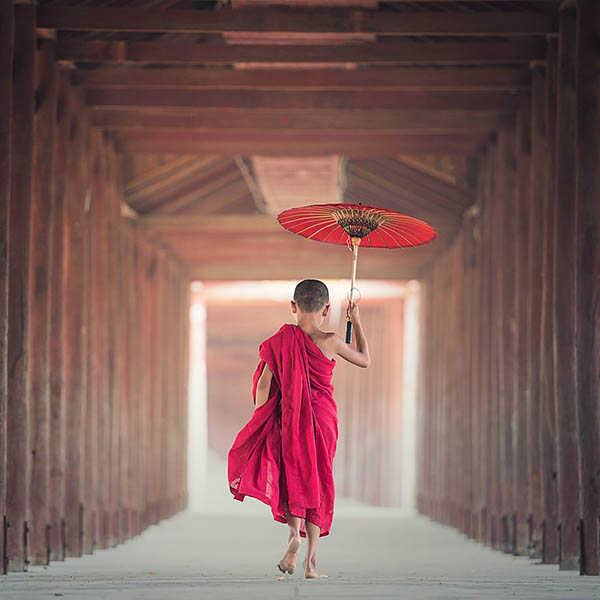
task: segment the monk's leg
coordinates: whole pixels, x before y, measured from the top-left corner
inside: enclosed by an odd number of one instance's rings
[[[305,573],[305,577],[311,579],[320,579],[327,578],[328,576],[318,571],[316,565],[316,551],[318,542],[320,535],[320,528],[315,524],[307,520],[305,522],[308,544],[306,557],[304,561]]]
[[[300,549],[301,541],[300,532],[301,518],[290,513],[290,512],[286,501],[285,507],[287,522],[289,529],[288,545],[282,558],[277,565],[280,571],[293,574],[295,570],[297,558]]]
[[[294,537],[300,538],[301,517],[295,516],[289,512],[289,508],[287,502],[285,504],[285,509],[288,527],[289,527],[289,538],[290,542]]]

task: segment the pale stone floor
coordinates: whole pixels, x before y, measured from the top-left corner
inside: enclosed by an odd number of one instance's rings
[[[182,514],[149,529],[141,536],[114,549],[98,551],[95,555],[53,564],[48,568],[36,567],[29,572],[0,577],[0,599],[37,600],[61,597],[67,599],[156,600],[160,599],[199,600],[207,598],[224,599],[370,598],[423,599],[501,599],[505,598],[578,600],[600,598],[600,579],[579,577],[576,572],[559,572],[555,567],[535,564],[525,558],[513,558],[482,547],[465,539],[453,530],[436,525],[425,519],[377,515],[370,511],[362,518],[354,512],[337,516],[331,536],[320,541],[319,564],[331,577],[326,581],[306,581],[298,574],[281,579],[275,566],[284,546],[285,526],[271,521],[267,515],[240,517]]]
[[[48,600],[60,597],[70,600],[182,600],[229,599],[235,600],[392,598],[400,600],[459,599],[497,600],[507,598],[551,600],[600,600],[600,578],[581,577],[575,572],[561,572],[554,566],[540,565],[526,558],[517,558],[496,552],[468,540],[452,529],[440,526],[422,517],[406,516],[394,510],[371,508],[343,498],[338,499],[331,536],[321,539],[318,557],[319,567],[331,577],[325,581],[304,580],[300,570],[293,576],[281,577],[275,566],[285,547],[287,527],[273,521],[267,508],[257,501],[236,502],[227,494],[223,462],[212,460],[210,466],[202,513],[186,512],[147,530],[141,536],[113,549],[97,551],[94,555],[52,564],[49,568],[35,567],[28,573],[0,576],[0,600]]]

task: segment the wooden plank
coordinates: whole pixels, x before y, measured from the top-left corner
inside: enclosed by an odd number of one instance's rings
[[[72,83],[86,88],[105,89],[185,89],[208,90],[287,91],[469,91],[526,91],[530,85],[529,69],[501,67],[485,69],[474,67],[417,68],[411,67],[356,69],[349,70],[316,69],[203,69],[179,67],[146,69],[133,66],[118,68],[104,68],[91,70],[77,69],[72,72]]]
[[[120,129],[133,131],[137,128],[146,132],[150,129],[182,129],[181,135],[195,129],[194,136],[204,138],[219,131],[219,138],[238,132],[254,133],[257,141],[276,130],[279,134],[287,132],[318,133],[323,136],[330,132],[355,132],[362,137],[371,132],[392,134],[401,132],[412,133],[465,133],[471,131],[493,131],[506,120],[507,113],[494,111],[447,110],[338,110],[332,109],[283,111],[264,109],[245,110],[241,109],[215,109],[193,110],[121,108],[95,108],[92,113],[93,126],[109,129]]]
[[[128,8],[86,8],[53,6],[39,9],[37,19],[37,27],[67,31],[174,32],[179,33],[299,33],[354,34],[360,33],[401,36],[497,36],[544,35],[552,31],[552,21],[549,15],[542,13],[515,12],[511,13],[453,13],[451,17],[441,12],[424,12],[368,11],[339,8],[326,8],[296,9],[289,7],[247,8],[235,10],[159,10]]]
[[[600,305],[598,301],[598,280],[600,273],[600,175],[597,166],[600,161],[600,102],[598,96],[600,80],[598,40],[600,36],[600,4],[592,0],[579,0],[577,4],[577,65],[576,69],[577,109],[577,252],[576,272],[577,280],[577,350],[578,354],[577,391],[579,425],[581,494],[582,502],[582,541],[581,574],[600,575],[600,523],[600,472],[598,468],[600,453]]]
[[[31,180],[33,164],[33,130],[35,71],[35,7],[31,5],[17,5],[15,9],[14,38],[14,66],[12,110],[12,131],[19,134],[11,136],[11,192],[9,226],[9,274],[8,307],[9,321],[7,353],[8,372],[7,429],[8,433],[7,448],[6,513],[11,526],[8,532],[9,571],[27,571],[28,560],[27,539],[27,522],[30,516],[29,505],[30,500],[31,460],[29,429],[30,425],[29,399],[30,393],[28,373],[30,348],[29,277],[31,194]]]
[[[30,493],[31,517],[30,530],[30,552],[32,564],[47,564],[49,560],[46,528],[49,524],[50,434],[50,318],[50,300],[53,203],[53,167],[57,97],[57,77],[55,61],[55,41],[40,39],[38,43],[36,66],[36,112],[34,120],[34,144],[31,218],[30,279],[29,309],[30,313],[30,408],[31,414],[30,441],[33,455]]]
[[[7,353],[8,332],[9,264],[9,226],[10,204],[12,125],[12,89],[13,67],[14,12],[12,3],[0,3],[0,84],[5,91],[0,96],[0,518],[4,520],[6,513],[6,466],[7,438]],[[4,574],[6,566],[3,549],[0,553],[0,569]],[[0,548],[5,549],[4,525],[0,530]]]
[[[559,61],[558,68],[556,162],[556,223],[562,226],[555,229],[554,258],[554,326],[555,332],[554,361],[557,367],[554,373],[558,462],[557,479],[559,502],[559,524],[560,530],[559,565],[561,569],[579,570],[580,547],[579,536],[580,494],[577,412],[572,409],[577,397],[576,374],[577,363],[576,352],[576,281],[575,276],[576,254],[576,202],[562,200],[575,197],[576,189],[576,141],[577,116],[575,78],[576,50],[576,19],[574,10],[562,10],[560,16]]]
[[[503,111],[516,109],[519,99],[517,93],[490,92],[380,92],[374,90],[367,92],[352,92],[338,91],[334,92],[276,91],[204,91],[175,89],[145,90],[142,95],[138,90],[87,89],[85,95],[87,104],[94,107],[152,107],[204,109],[313,110],[361,110],[393,109],[398,110],[436,109],[453,110],[496,110]]]
[[[361,65],[441,64],[445,65],[462,64],[478,65],[485,64],[526,64],[533,60],[545,61],[545,43],[541,41],[477,41],[466,43],[448,41],[432,43],[411,41],[333,46],[305,45],[233,45],[209,43],[205,44],[177,42],[135,42],[90,40],[86,41],[75,41],[59,40],[57,47],[58,60],[82,62],[127,63],[228,65],[244,63],[278,65],[294,63],[306,64],[317,63],[321,68],[323,64],[346,65],[350,63]]]

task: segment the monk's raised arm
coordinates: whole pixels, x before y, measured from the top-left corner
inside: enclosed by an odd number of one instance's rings
[[[359,367],[366,368],[370,366],[370,357],[367,339],[360,319],[358,306],[355,304],[351,304],[348,309],[348,314],[353,325],[354,333],[356,341],[356,349],[351,346],[338,336],[336,336],[336,350],[337,354],[349,362]]]
[[[269,395],[270,387],[272,379],[272,372],[266,363],[263,369],[263,371],[257,383],[256,396],[256,404],[255,408],[258,408],[267,402]]]

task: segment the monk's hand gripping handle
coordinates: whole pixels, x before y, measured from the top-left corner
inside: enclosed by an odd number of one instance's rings
[[[346,324],[346,334],[345,343],[350,344],[352,340],[352,323],[349,319]]]

